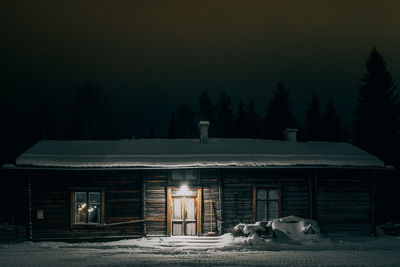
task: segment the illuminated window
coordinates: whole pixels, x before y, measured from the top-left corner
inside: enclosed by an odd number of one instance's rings
[[[280,193],[279,189],[275,188],[258,188],[254,190],[255,196],[255,215],[256,221],[264,221],[279,218],[280,214]]]
[[[79,191],[73,192],[74,212],[74,224],[99,224],[101,221],[101,203],[102,193],[94,191]]]

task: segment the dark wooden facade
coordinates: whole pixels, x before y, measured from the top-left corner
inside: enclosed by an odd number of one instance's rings
[[[98,190],[104,192],[102,199],[102,221],[106,224],[125,221],[138,220],[142,219],[142,178],[140,172],[113,171],[40,171],[30,173],[29,178],[31,185],[31,211],[32,233],[33,240],[68,239],[74,239],[114,237],[119,237],[123,236],[132,237],[138,237],[143,235],[143,223],[119,225],[111,227],[100,227],[97,225],[73,225],[72,220],[73,212],[71,192],[75,190]],[[43,211],[43,219],[39,219],[37,215],[37,211]]]
[[[319,223],[323,231],[329,235],[341,235],[346,234],[363,235],[367,235],[375,231],[375,212],[376,178],[385,178],[381,176],[377,177],[376,171],[337,170],[321,170],[317,173],[316,186],[316,214],[315,218]]]
[[[146,236],[165,236],[171,234],[168,210],[171,204],[168,198],[168,190],[177,186],[171,182],[171,170],[114,170],[108,169],[92,170],[66,169],[60,170],[43,169],[21,171],[26,180],[26,186],[31,188],[26,214],[28,234],[35,240],[70,239],[124,238]],[[269,169],[195,169],[199,179],[188,187],[199,189],[197,235],[218,234],[229,233],[237,223],[255,223],[255,189],[260,188],[275,188],[279,190],[279,213],[281,217],[292,215],[317,220],[323,233],[327,235],[341,235],[351,233],[357,235],[369,235],[374,229],[374,217],[375,179],[383,175],[383,171],[348,169],[311,169],[307,168]],[[80,190],[96,190],[102,192],[101,225],[74,225],[72,221],[73,213],[71,191]],[[43,211],[43,218],[39,218],[38,211]]]
[[[279,188],[280,194],[280,217],[292,215],[317,220],[322,232],[326,235],[367,235],[374,232],[375,222],[375,180],[379,174],[382,179],[385,173],[368,170],[342,169],[280,169],[278,170],[258,170],[254,171],[240,170],[223,170],[221,176],[223,183],[223,232],[230,232],[237,223],[250,223],[255,221],[254,214],[254,187],[262,187]]]

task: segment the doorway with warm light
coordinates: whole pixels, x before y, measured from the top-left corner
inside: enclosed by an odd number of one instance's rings
[[[200,235],[201,231],[201,188],[189,188],[186,186],[182,186],[178,188],[172,187],[168,188],[167,196],[168,200],[167,211],[167,232],[168,236],[193,236]]]

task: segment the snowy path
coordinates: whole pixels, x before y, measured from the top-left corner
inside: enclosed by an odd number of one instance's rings
[[[224,265],[235,266],[255,265],[262,266],[400,266],[400,238],[369,238],[356,241],[330,242],[317,243],[313,245],[305,244],[274,246],[272,251],[267,247],[262,248],[247,245],[239,246],[196,250],[176,247],[152,248],[144,246],[138,244],[149,245],[145,240],[125,240],[114,242],[92,243],[79,243],[73,244],[58,242],[24,243],[8,245],[0,243],[0,266],[103,266],[107,265],[118,266],[152,266],[156,265],[169,266],[182,265],[186,266],[207,265],[220,266]]]
[[[9,252],[5,255],[0,252],[0,260],[1,266],[97,266],[105,265],[122,266],[134,265],[139,266],[165,265],[163,266],[186,265],[192,266],[197,265],[228,265],[232,266],[255,265],[286,266],[349,266],[400,266],[400,251],[360,251],[352,250],[320,251],[245,251],[157,251],[152,251],[140,249],[62,249],[54,251],[50,250],[15,251]]]

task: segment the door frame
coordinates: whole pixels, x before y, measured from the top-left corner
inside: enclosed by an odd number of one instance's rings
[[[197,195],[198,196],[194,197],[196,205],[196,228],[197,236],[200,236],[202,227],[201,226],[202,202],[202,192],[201,187],[190,187],[191,190],[197,190]],[[172,195],[172,190],[179,189],[179,187],[173,186],[168,186],[167,189],[167,236],[172,236],[172,206],[173,202]]]

